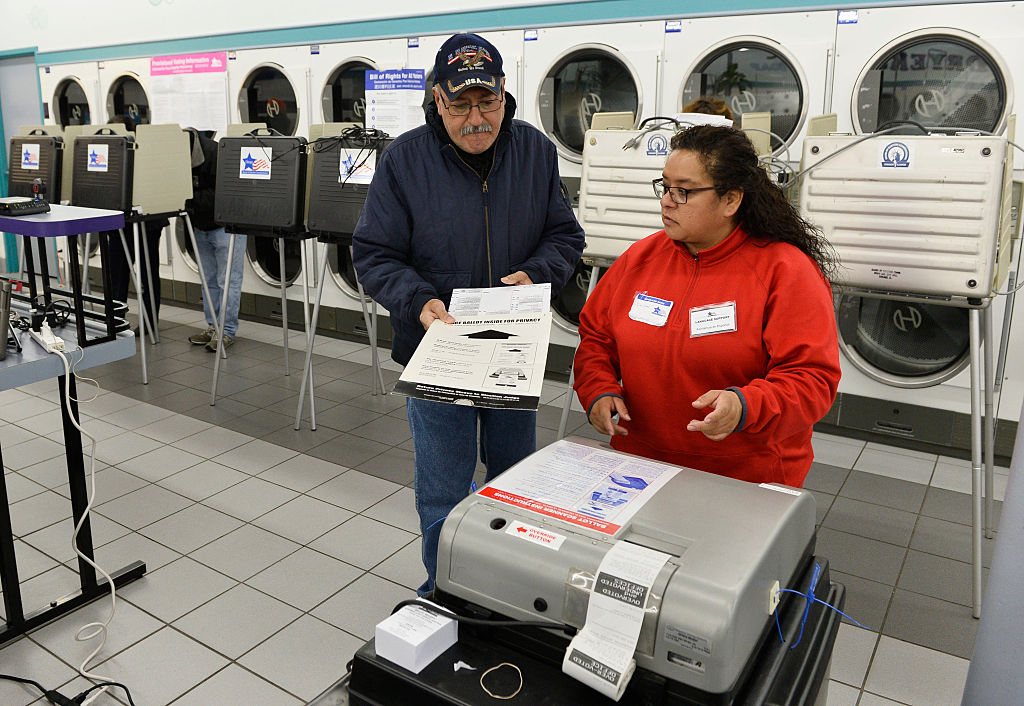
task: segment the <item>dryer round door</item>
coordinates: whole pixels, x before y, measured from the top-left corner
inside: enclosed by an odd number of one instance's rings
[[[905,388],[919,388],[937,385],[955,376],[970,363],[969,309],[936,304],[926,304],[842,294],[838,299],[836,309],[841,348],[848,359],[864,374],[885,384]]]
[[[120,116],[128,118],[135,124],[147,124],[151,122],[149,99],[142,85],[134,75],[126,74],[116,78],[109,89],[106,101],[108,120]]]
[[[239,113],[243,122],[262,122],[283,135],[290,136],[295,135],[299,120],[299,111],[294,87],[282,69],[276,65],[261,65],[252,70],[244,80],[238,98]]]
[[[282,280],[288,285],[294,283],[301,273],[301,241],[259,236],[247,238],[247,255],[254,270],[261,280],[272,286],[280,287]],[[280,250],[282,242],[284,247],[284,271],[282,276],[280,261]]]
[[[184,262],[189,269],[198,274],[199,270],[196,257],[196,253],[184,222],[184,218],[176,218],[174,230],[178,253],[181,255]]]
[[[853,123],[858,132],[868,133],[902,121],[912,121],[928,128],[968,128],[998,133],[1003,130],[1007,116],[1012,107],[1012,89],[1006,64],[992,48],[985,45],[979,37],[962,31],[944,28],[923,30],[902,36],[881,49],[864,69],[855,84],[852,107]],[[908,125],[905,132],[915,134],[919,132],[916,126]]]
[[[601,112],[628,112],[634,115],[634,125],[638,124],[643,107],[643,98],[639,76],[623,56],[610,47],[602,45],[583,45],[571,49],[556,60],[548,70],[538,90],[537,105],[543,129],[554,142],[560,155],[573,162],[582,163],[585,132],[590,128],[594,114]]]
[[[330,75],[323,89],[321,98],[323,118],[325,122],[348,122],[365,125],[366,104],[365,97],[365,72],[375,68],[367,62],[360,60],[349,60],[339,65]]]
[[[358,301],[358,288],[350,248],[347,244],[330,243],[327,250],[328,264],[334,281],[345,294]]]
[[[785,51],[781,45],[761,37],[734,37],[710,48],[691,68],[683,78],[677,107],[680,111],[691,102],[702,97],[722,100],[728,105],[738,126],[744,113],[767,112],[771,114],[771,148],[776,155],[795,140],[806,117],[809,91],[806,80],[796,60]]]
[[[56,87],[53,99],[53,104],[56,110],[55,119],[62,128],[71,125],[90,125],[91,115],[89,103],[83,87],[77,78],[69,77],[61,80]]]
[[[578,265],[566,284],[552,302],[553,322],[561,328],[572,333],[577,331],[579,324],[579,315],[586,301],[592,275],[593,265],[588,265],[581,261]],[[598,276],[598,281],[604,275],[605,269],[600,269]]]

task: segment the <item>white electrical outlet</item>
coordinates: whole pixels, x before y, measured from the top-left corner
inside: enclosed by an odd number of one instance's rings
[[[769,594],[768,611],[769,615],[773,614],[779,605],[780,599],[780,584],[776,579],[771,588]]]

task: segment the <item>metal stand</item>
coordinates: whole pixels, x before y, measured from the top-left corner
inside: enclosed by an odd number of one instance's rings
[[[294,429],[299,430],[301,422],[301,414],[306,388],[308,383],[310,396],[311,430],[316,430],[315,410],[313,398],[312,357],[322,295],[328,264],[327,249],[331,239],[319,241],[314,249],[314,264],[318,253],[321,260],[311,317],[307,324],[307,348],[295,417]],[[373,384],[372,394],[384,394],[385,386],[380,366],[376,330],[376,303],[367,297],[357,277],[357,289],[359,294],[363,316],[370,340]],[[372,307],[372,317],[367,307],[368,301]],[[342,242],[337,242],[336,247],[343,247]],[[302,266],[305,272],[305,259]]]
[[[311,430],[316,430],[315,406],[313,399],[313,382],[312,359],[315,334],[317,327],[322,294],[326,275],[328,261],[327,254],[327,243],[316,242],[314,248],[314,262],[318,261],[315,254],[319,253],[320,261],[320,267],[310,321],[307,325],[307,342],[306,353],[295,416],[294,429],[299,430],[301,423],[301,415],[307,384],[308,384],[310,394]]]
[[[378,312],[376,302],[367,296],[357,274],[355,279],[365,325],[367,329],[371,353],[371,359],[373,383],[372,390],[372,395],[385,394],[385,385],[380,364],[378,338],[377,334]],[[354,261],[353,247],[349,244],[350,255]]]
[[[982,535],[992,536],[991,524],[993,504],[994,460],[994,411],[993,398],[994,376],[994,357],[991,343],[993,330],[990,304],[981,309],[972,308],[969,313],[970,335],[971,429],[972,487],[972,575],[973,617],[981,618],[982,588]],[[982,396],[984,392],[984,420],[982,416]],[[984,325],[985,339],[980,335]]]
[[[150,326],[150,338],[154,345],[159,343],[158,321],[152,276],[152,268],[149,266],[150,260],[148,241],[148,236],[144,231],[141,236],[142,252],[142,256],[147,264],[146,269],[146,274],[148,290],[150,294],[149,302]],[[140,224],[137,221],[134,225],[135,234],[136,258],[136,265],[141,273],[141,268],[138,263],[139,255]],[[141,310],[144,303],[144,299],[141,294],[141,290],[137,290],[139,298]]]
[[[574,371],[571,367],[570,370],[567,393],[562,410],[557,435],[557,439],[564,438],[573,397]],[[585,300],[589,298],[596,286],[599,276],[599,272],[602,267],[606,268],[611,265],[612,260],[589,258],[584,258],[585,262],[592,265],[590,280],[589,279],[587,294]]]
[[[215,360],[213,379],[211,386],[211,407],[216,401],[216,391],[220,360],[227,358],[223,343],[224,323],[228,290],[226,290],[231,279],[235,234],[231,233],[229,241],[228,252],[228,268],[225,273],[222,285],[222,300],[219,315],[212,316],[217,340],[217,356]],[[183,211],[178,214],[184,221],[195,255],[204,301],[209,303],[211,312],[213,312],[212,297],[208,286],[204,267],[196,239],[193,225],[187,212]]]
[[[142,362],[143,384],[148,384],[147,356],[145,346],[145,339],[147,328],[151,326],[146,309],[143,302],[141,280],[137,261],[132,261],[123,228],[118,230],[123,250],[135,284],[139,303],[139,334],[138,338],[141,358]],[[135,252],[138,252],[139,239],[138,224],[134,223],[133,230]]]
[[[25,615],[14,551],[14,542],[5,480],[0,475],[0,585],[2,585],[6,627],[0,631],[0,645],[72,611],[108,593],[110,586],[105,582],[99,584],[94,568],[79,556],[77,562],[81,590],[66,596],[53,599],[46,607]],[[81,520],[88,502],[81,436],[71,420],[79,418],[74,376],[67,378],[62,374],[58,379],[63,427],[73,518],[75,525]],[[146,564],[136,561],[111,574],[114,585],[120,587],[142,576],[146,571]],[[92,560],[95,556],[89,518],[82,523],[77,539],[77,549]],[[70,403],[64,394],[65,384],[70,393]]]
[[[289,335],[286,285],[285,278],[285,247],[283,238],[278,238],[279,252],[279,273],[281,296],[282,322],[284,357],[284,367],[286,376],[290,376],[289,355]]]

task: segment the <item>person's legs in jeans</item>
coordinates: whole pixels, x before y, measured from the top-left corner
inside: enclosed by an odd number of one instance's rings
[[[436,574],[438,541],[443,520],[455,505],[468,495],[475,470],[477,453],[477,408],[467,407],[409,398],[407,402],[407,411],[415,449],[415,501],[422,533],[422,559],[428,575],[427,581],[416,591],[422,596],[432,591]]]
[[[208,328],[215,328],[215,320],[222,296],[220,284],[222,280],[215,247],[217,234],[225,232],[223,227],[212,231],[194,230],[197,250],[197,257],[202,261],[204,279],[209,295],[209,302],[205,296],[203,302],[205,319]]]
[[[525,410],[480,409],[480,446],[481,460],[487,468],[485,481],[490,481],[516,463],[536,451],[536,411]]]
[[[227,260],[229,240],[232,235],[225,232],[224,227],[209,231],[195,230],[199,255],[202,259],[205,277],[210,296],[211,302],[204,301],[204,312],[208,327],[214,327],[214,318],[218,317],[223,296],[222,283],[229,277]],[[225,334],[234,337],[237,332],[246,239],[245,234],[234,234],[235,242],[228,285],[228,299],[224,324]]]
[[[246,246],[246,234],[229,234],[223,233],[223,255],[219,258],[219,262],[223,262],[225,268],[230,266],[226,274],[228,283],[228,296],[226,308],[224,329],[227,335],[234,337],[237,332],[239,321],[238,317],[239,313]],[[234,237],[234,246],[231,263],[227,263],[227,253],[230,237]],[[218,299],[218,309],[221,303]]]

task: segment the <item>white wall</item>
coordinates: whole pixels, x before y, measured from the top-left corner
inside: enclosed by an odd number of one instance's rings
[[[386,3],[345,0],[303,0],[299,3],[270,0],[59,0],[0,0],[0,16],[4,28],[0,32],[0,50],[37,46],[40,53],[142,42],[168,40],[253,31],[414,16],[452,12],[494,10],[504,8],[552,4],[559,0],[478,0],[469,8],[464,0],[431,0],[428,9],[421,0],[390,0]]]

